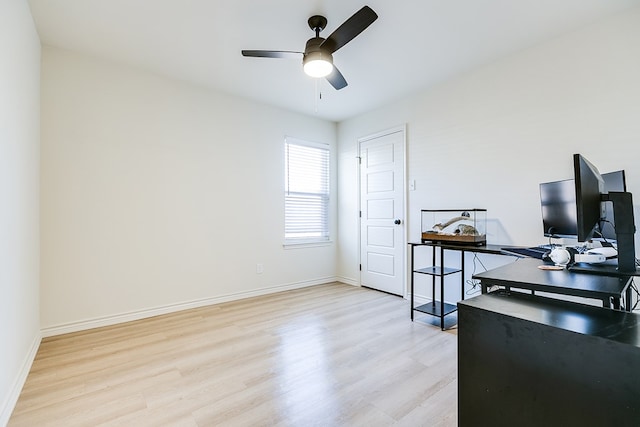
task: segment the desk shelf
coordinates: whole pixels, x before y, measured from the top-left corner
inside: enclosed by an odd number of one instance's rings
[[[461,269],[437,266],[433,266],[414,270],[413,272],[423,274],[437,276],[444,276],[461,272]]]
[[[503,288],[507,290],[514,289],[524,289],[534,293],[541,292],[600,300],[603,307],[608,308],[620,309],[623,297],[625,302],[624,310],[630,310],[632,306],[632,297],[631,276],[618,273],[614,276],[577,273],[566,269],[555,271],[542,270],[538,267],[542,261],[532,258],[526,258],[510,264],[474,275],[473,279],[480,281],[482,293],[486,294],[493,287]]]
[[[413,308],[414,311],[418,311],[427,314],[438,317],[443,317],[456,311],[458,306],[446,303],[443,304],[444,312],[441,311],[441,301],[435,300],[433,301]]]

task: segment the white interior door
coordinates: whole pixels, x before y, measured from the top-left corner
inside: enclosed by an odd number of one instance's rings
[[[405,234],[404,225],[404,166],[405,158],[404,154],[405,144],[404,129],[379,134],[359,141],[360,162],[361,256],[361,285],[401,296],[405,296],[404,275]]]

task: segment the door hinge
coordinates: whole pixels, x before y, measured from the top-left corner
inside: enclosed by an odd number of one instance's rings
[[[362,218],[362,211],[359,211],[359,217]]]
[[[362,271],[362,264],[359,264],[359,270]]]

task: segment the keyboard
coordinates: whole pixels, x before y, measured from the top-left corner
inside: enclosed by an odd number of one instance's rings
[[[527,248],[521,247],[506,247],[500,249],[504,251],[504,252],[511,253],[518,256],[529,257],[533,258],[542,259],[545,253],[549,252],[549,249],[542,247],[531,247]]]

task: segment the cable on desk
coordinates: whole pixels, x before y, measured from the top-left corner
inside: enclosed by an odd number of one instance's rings
[[[480,292],[480,281],[471,279],[466,280],[466,284],[470,286],[469,290],[464,293],[467,295],[471,295]],[[474,253],[473,262],[473,270],[471,276],[476,275],[477,266],[476,261],[480,264],[484,270],[484,272],[488,270],[479,257],[477,253]]]
[[[480,282],[476,280],[471,279],[467,279],[469,280],[466,280],[466,284],[471,287],[465,293],[467,296],[475,294],[479,292]]]
[[[613,235],[617,235],[616,227],[615,226],[612,222],[605,219],[603,221],[602,218],[599,222],[599,230],[603,230],[605,225],[608,224],[613,230]],[[609,242],[602,232],[597,230],[594,230],[596,237],[602,238],[603,242],[608,246],[613,246],[611,242]]]
[[[631,309],[631,311],[632,311],[636,310],[640,302],[640,292],[634,281],[634,278],[632,277],[630,286],[633,291],[634,291],[636,296],[636,300]],[[636,266],[640,266],[640,261],[636,258],[635,257],[635,262]],[[631,301],[629,301],[629,305],[631,306]]]
[[[632,311],[636,310],[640,301],[640,292],[634,281],[633,277],[631,280],[631,285],[630,283],[631,288],[635,293],[636,297],[636,301],[634,305],[632,306],[631,311]],[[631,301],[629,301],[628,303],[630,307],[631,305]],[[625,306],[627,304],[626,300],[625,302]]]
[[[555,243],[551,240],[554,239],[561,239],[561,238],[553,234],[550,234],[548,240],[548,244],[550,249],[552,249],[556,247],[557,246],[561,246],[563,245]]]

